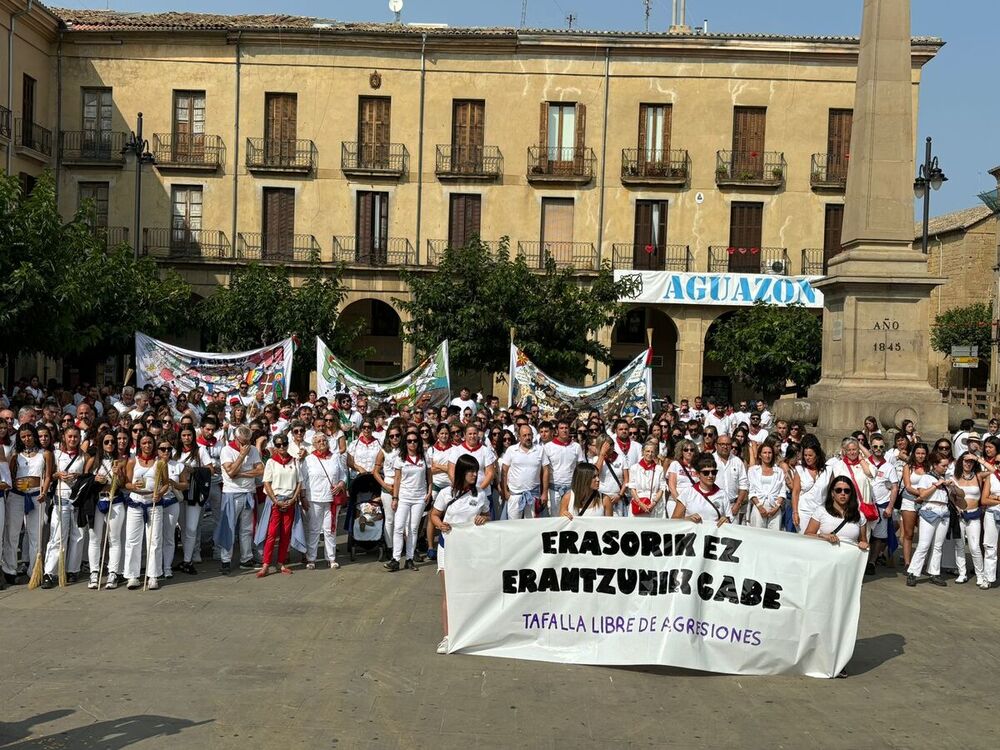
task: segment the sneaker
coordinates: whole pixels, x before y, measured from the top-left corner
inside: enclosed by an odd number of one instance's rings
[[[305,566],[307,570],[315,570],[316,567],[315,562],[311,561],[308,561]]]
[[[168,568],[164,573],[164,578],[169,579],[173,578],[173,573],[172,569]]]
[[[340,568],[340,564],[334,560],[330,562],[330,569],[332,570],[336,570]]]
[[[40,586],[43,589],[50,589],[54,588],[58,584],[54,576],[48,575],[47,574],[43,576],[42,582]]]
[[[253,560],[242,561],[238,564],[240,569],[254,569],[257,567]]]
[[[7,585],[12,586],[17,584],[17,575],[15,574],[4,573],[3,578]]]
[[[418,570],[413,559],[406,559],[404,566],[405,568],[411,570],[416,571]]]
[[[105,585],[105,590],[112,590],[117,588],[118,584],[118,575],[113,572],[109,573],[107,581]]]
[[[66,576],[68,584],[74,584],[78,582],[79,574],[73,572],[69,572]]]
[[[961,575],[953,582],[956,584],[964,584],[969,580],[967,576],[965,575]]]
[[[939,575],[935,575],[930,578],[930,582],[935,585],[944,587],[947,586],[947,583],[943,576]]]
[[[906,585],[909,587],[916,587],[916,577],[912,574],[907,574],[906,579]]]
[[[231,571],[231,564],[232,563],[228,562],[221,563],[220,571],[222,575],[229,575]]]
[[[978,584],[978,587],[982,590],[988,590],[990,589],[990,585],[987,581],[983,581]]]
[[[437,646],[436,651],[437,654],[447,654],[448,650],[449,642],[448,636],[444,636]]]
[[[391,572],[395,572],[400,569],[400,565],[398,560],[392,559],[383,564],[385,569]]]
[[[141,588],[141,581],[137,578],[128,579],[127,588],[129,590],[135,590]]]
[[[153,577],[149,577],[147,580],[147,590],[157,590],[160,586],[157,578]]]
[[[94,590],[98,588],[98,572],[91,572],[89,578],[88,589]]]

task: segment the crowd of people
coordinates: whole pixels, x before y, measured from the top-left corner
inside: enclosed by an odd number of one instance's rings
[[[0,558],[4,584],[51,588],[85,579],[90,588],[156,589],[177,572],[196,576],[206,554],[216,560],[222,574],[232,574],[234,564],[259,576],[293,573],[291,550],[298,550],[304,569],[337,568],[337,533],[344,524],[350,551],[377,549],[387,571],[418,570],[428,559],[444,570],[447,534],[456,523],[599,515],[681,519],[720,526],[729,523],[797,533],[868,550],[867,574],[900,558],[910,587],[927,572],[931,584],[946,585],[945,564],[954,555],[955,584],[972,580],[983,590],[997,586],[997,545],[1000,516],[1000,423],[993,419],[983,436],[967,420],[956,434],[927,443],[911,421],[886,430],[871,416],[830,457],[806,425],[775,418],[763,402],[728,404],[712,398],[666,402],[652,420],[563,407],[553,415],[542,415],[537,405],[503,408],[497,396],[473,396],[466,387],[446,406],[416,409],[391,401],[372,405],[364,395],[320,397],[314,392],[273,402],[243,385],[231,393],[195,390],[174,395],[166,388],[44,388],[33,378],[0,398]],[[447,651],[447,602],[443,596],[445,634],[438,651]]]

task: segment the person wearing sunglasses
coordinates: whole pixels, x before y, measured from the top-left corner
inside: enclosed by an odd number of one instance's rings
[[[423,444],[418,431],[411,428],[405,433],[405,439],[395,455],[396,470],[391,501],[394,520],[392,558],[385,563],[385,568],[391,572],[399,571],[404,549],[404,536],[406,555],[404,565],[406,569],[417,570],[414,559],[423,510],[432,498],[431,464],[427,462]],[[390,428],[390,433],[396,428]]]
[[[402,445],[402,422],[398,420],[393,420],[385,435],[380,452],[376,457],[374,469],[372,473],[381,488],[381,497],[383,506],[385,539],[387,547],[391,548],[393,543],[394,521],[395,510],[392,506],[393,490],[398,464],[399,450]]]
[[[306,458],[302,466],[302,504],[305,522],[306,570],[315,570],[319,538],[322,533],[326,557],[331,570],[340,568],[336,560],[336,507],[333,499],[344,491],[346,480],[340,458],[330,450],[329,439],[325,434],[319,434],[314,437],[313,450]]]
[[[432,487],[435,497],[441,489],[450,486],[449,467],[449,457],[452,446],[450,439],[450,426],[446,423],[437,424],[435,431],[436,441],[425,449],[425,459],[431,468]],[[426,534],[428,546],[427,557],[432,560],[436,560],[435,527],[429,522],[426,527]]]
[[[125,470],[126,460],[119,455],[116,436],[110,432],[105,434],[95,443],[85,471],[93,475],[99,489],[96,509],[88,537],[88,565],[91,573],[88,588],[97,589],[103,562],[107,563],[108,576],[105,589],[116,589],[122,572],[122,533],[126,516],[124,487],[126,479]],[[110,492],[112,483],[117,486],[113,497]]]
[[[267,500],[258,524],[258,530],[263,525],[266,529],[263,546],[262,566],[256,575],[261,578],[275,572],[273,564],[276,543],[278,568],[282,574],[291,575],[292,571],[287,565],[296,508],[301,500],[302,487],[297,460],[289,453],[290,441],[286,435],[277,435],[273,441],[274,450],[265,465],[263,485]]]
[[[683,491],[681,499],[676,503],[671,518],[700,523],[712,524],[718,527],[733,520],[732,509],[728,502],[725,492],[717,485],[716,481],[719,471],[714,457],[707,453],[702,453],[695,460],[693,465],[698,477],[698,481]]]
[[[669,492],[665,511],[668,518],[672,518],[674,504],[681,499],[682,493],[698,481],[693,463],[699,452],[697,446],[692,440],[684,438],[676,442],[674,457],[667,468],[666,477]]]
[[[740,458],[733,454],[733,438],[728,435],[720,435],[716,442],[716,450],[713,455],[718,471],[714,482],[722,491],[725,504],[729,509],[730,520],[734,523],[740,523],[745,522],[745,515],[744,511],[749,490],[749,483],[746,466]]]
[[[960,536],[955,541],[955,553],[958,572],[957,584],[962,584],[968,581],[967,571],[966,548],[971,553],[977,586],[984,590],[988,588],[984,571],[984,565],[979,542],[982,537],[982,524],[983,510],[980,505],[985,479],[978,475],[978,458],[967,450],[956,462],[955,484],[964,491],[964,500],[956,503],[955,508],[959,516]]]
[[[376,460],[382,451],[382,447],[373,435],[374,422],[367,418],[361,424],[359,437],[351,443],[347,450],[348,460],[348,466],[356,475],[371,474],[375,468]]]
[[[867,535],[867,523],[865,518],[860,512],[859,500],[853,483],[848,476],[838,475],[830,482],[823,504],[813,514],[806,528],[805,535],[821,538],[835,545],[842,541],[855,544],[862,550],[868,550]]]
[[[309,446],[306,442],[305,436],[306,432],[305,422],[298,420],[293,420],[287,433],[286,448],[289,455],[296,461],[303,461],[309,452]],[[276,446],[276,443],[272,442]]]

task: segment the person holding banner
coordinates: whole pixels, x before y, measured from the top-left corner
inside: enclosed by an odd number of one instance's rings
[[[749,526],[780,530],[781,508],[786,493],[785,474],[776,464],[777,451],[772,441],[766,441],[759,445],[757,457],[758,463],[749,469],[748,474],[750,504]]]
[[[868,550],[866,518],[860,513],[860,500],[854,483],[846,476],[838,475],[830,482],[823,504],[814,511],[806,528],[805,535],[821,538],[835,545],[843,541],[856,545],[862,550]]]
[[[551,463],[542,446],[535,444],[530,426],[522,425],[519,429],[519,443],[505,451],[500,461],[501,470],[500,493],[506,504],[507,518],[512,520],[535,517],[548,503],[548,488]],[[542,506],[536,509],[536,501]]]
[[[405,568],[417,571],[414,559],[418,534],[424,508],[431,499],[431,465],[427,459],[418,430],[412,427],[407,430],[404,445],[394,457],[396,468],[391,501],[394,518],[392,559],[384,564],[386,569],[392,572],[398,571],[403,554],[404,536],[406,537],[406,551]]]
[[[252,527],[257,478],[263,475],[263,463],[259,450],[252,443],[254,435],[249,426],[241,425],[236,429],[236,441],[230,443],[223,448],[220,455],[223,471],[221,508],[216,528],[215,541],[220,550],[222,575],[228,575],[231,570],[231,563],[237,528],[239,533],[240,553],[240,568],[254,568]]]
[[[440,533],[437,560],[439,574],[445,570],[445,537],[451,531],[452,525],[472,522],[477,526],[486,523],[489,519],[490,504],[488,498],[481,486],[480,476],[482,469],[475,457],[470,454],[462,454],[457,456],[451,468],[452,486],[440,490],[435,499],[431,513],[431,523]],[[446,654],[448,647],[448,621],[447,594],[444,575],[439,577],[442,583],[442,619],[444,636],[437,647],[437,654]]]
[[[719,472],[714,456],[708,453],[703,453],[694,461],[694,467],[698,475],[698,482],[683,491],[681,499],[676,503],[671,517],[697,523],[709,523],[719,526],[732,522],[732,510],[726,498],[726,493],[715,483]]]
[[[659,442],[655,438],[647,441],[643,447],[640,460],[628,468],[628,486],[630,501],[629,509],[624,515],[640,517],[666,518],[665,504],[662,500],[666,486],[662,465],[658,462]]]
[[[580,464],[587,461],[582,445],[572,440],[571,420],[564,417],[557,420],[555,438],[542,445],[550,464],[549,511],[551,516],[555,516],[564,496],[570,491],[576,468]]]
[[[571,520],[576,516],[612,516],[612,505],[609,497],[600,491],[600,478],[597,469],[593,464],[582,462],[575,467],[572,478],[570,490],[563,494],[560,500],[560,515]]]
[[[628,492],[628,473],[629,469],[626,456],[615,450],[613,440],[603,432],[597,436],[594,446],[596,455],[595,464],[600,476],[600,490],[612,507],[614,516],[628,516],[628,504],[625,499]]]
[[[305,515],[306,539],[306,570],[315,570],[317,547],[321,533],[325,547],[326,558],[332,570],[340,567],[336,560],[336,527],[333,502],[336,495],[344,490],[346,480],[339,457],[330,451],[327,435],[321,433],[314,436],[313,451],[306,458],[302,468],[303,490],[304,488],[303,508]]]

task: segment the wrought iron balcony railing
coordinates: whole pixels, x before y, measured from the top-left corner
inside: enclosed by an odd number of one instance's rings
[[[62,131],[60,135],[60,152],[63,163],[67,164],[82,163],[123,165],[125,160],[122,151],[126,136],[125,132],[86,130],[79,131]]]
[[[26,121],[22,118],[16,118],[15,125],[15,141],[19,145],[46,156],[52,156],[52,132],[36,123]]]
[[[404,144],[348,142],[344,141],[342,145],[341,160],[342,170],[346,175],[369,176],[378,176],[399,178],[408,173],[409,159],[408,152]]]
[[[622,149],[622,164],[621,179],[623,184],[649,184],[682,185],[687,183],[690,172],[689,156],[687,150],[650,150],[636,149]]]
[[[440,263],[444,256],[445,252],[451,245],[447,239],[427,239],[427,248],[426,263],[429,265],[436,265]],[[500,243],[497,241],[480,239],[479,242],[491,252],[495,252]]]
[[[230,260],[234,258],[232,246],[224,231],[184,228],[144,228],[143,233],[143,253],[158,258]]]
[[[356,236],[333,236],[333,255],[334,261],[371,267],[388,267],[411,266],[417,263],[415,248],[408,238],[387,238],[374,242],[359,242]]]
[[[995,190],[985,192],[978,195],[978,196],[982,202],[995,212],[1000,212],[1000,189],[993,189]]]
[[[224,143],[219,135],[155,133],[152,146],[157,167],[161,169],[168,168],[180,169],[217,170],[224,160]]]
[[[717,151],[716,182],[720,187],[728,186],[759,187],[779,187],[785,183],[786,165],[783,152],[731,151]]]
[[[842,154],[813,154],[811,160],[810,184],[814,189],[843,191],[846,187],[849,161],[849,156]]]
[[[570,268],[589,271],[597,271],[599,267],[599,258],[598,253],[593,243],[585,242],[518,242],[517,249],[518,255],[524,257],[528,267],[544,268],[549,257],[553,258],[558,268]]]
[[[786,248],[717,246],[711,246],[709,250],[709,272],[716,273],[739,273],[762,274],[789,275],[790,271],[789,257]]]
[[[295,140],[282,139],[248,138],[246,152],[246,166],[250,171],[291,172],[308,173],[314,169],[316,160],[316,149],[313,141],[302,139]]]
[[[122,226],[95,226],[90,229],[93,235],[103,242],[106,248],[111,249],[123,245],[129,245],[129,228]]]
[[[617,243],[612,245],[612,267],[616,270],[638,270],[688,272],[693,270],[693,258],[688,245],[651,245]]]
[[[436,150],[435,171],[439,178],[492,180],[502,177],[504,161],[498,146],[477,146],[437,145]]]
[[[565,182],[585,184],[589,182],[595,177],[596,157],[592,148],[556,147],[540,147],[534,146],[528,148],[527,162],[528,168],[527,179],[531,181],[544,182]]]
[[[802,250],[801,257],[801,274],[805,276],[824,276],[827,272],[827,264],[823,248],[807,248]]]
[[[292,261],[303,262],[320,259],[320,245],[313,235],[302,234],[286,235],[240,232],[237,237],[236,258],[242,260],[255,260],[285,262]]]
[[[10,110],[0,104],[0,137],[10,139],[12,134],[12,114]]]

